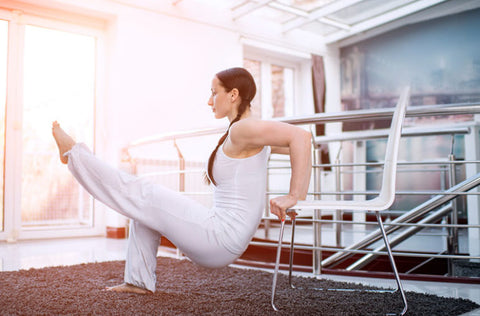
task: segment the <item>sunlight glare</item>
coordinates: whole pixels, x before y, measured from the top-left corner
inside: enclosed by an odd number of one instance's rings
[[[27,25],[25,29],[24,86],[23,124],[22,183],[21,205],[22,211],[22,225],[78,224],[91,222],[91,204],[88,198],[74,181],[66,168],[60,164],[56,146],[51,134],[51,122],[57,120],[75,139],[93,146],[95,91],[95,38],[66,32]]]

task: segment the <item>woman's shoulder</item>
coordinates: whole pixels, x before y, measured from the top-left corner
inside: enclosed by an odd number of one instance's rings
[[[229,136],[235,139],[235,138],[239,139],[244,137],[248,138],[256,134],[261,127],[264,121],[260,119],[254,118],[245,118],[238,121],[233,124],[230,128]]]
[[[253,124],[257,124],[265,121],[262,120],[262,119],[250,117],[249,117],[242,119],[232,124],[232,128],[237,127],[235,128],[241,127],[250,126]]]
[[[230,128],[229,135],[229,139],[232,144],[240,148],[243,150],[247,149],[249,150],[253,148],[263,147],[251,142],[255,139],[262,133],[262,126],[264,121],[260,119],[248,117],[240,120],[234,123]]]
[[[259,148],[265,146],[285,147],[286,146],[295,139],[303,138],[303,134],[311,138],[310,133],[299,127],[279,121],[269,120],[262,120],[250,118],[247,118],[233,124],[230,131],[230,138],[232,143],[242,148]]]

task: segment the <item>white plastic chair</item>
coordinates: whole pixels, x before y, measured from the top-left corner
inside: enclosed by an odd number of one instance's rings
[[[293,207],[288,210],[286,214],[291,214],[303,210],[326,209],[340,210],[375,211],[377,219],[387,250],[388,254],[398,287],[396,291],[400,291],[404,305],[401,315],[405,314],[408,307],[405,295],[387,237],[384,228],[380,213],[391,206],[395,198],[395,189],[397,162],[401,131],[409,99],[409,88],[405,88],[400,97],[393,115],[385,155],[382,185],[378,196],[372,199],[363,201],[343,200],[324,200],[300,201]],[[285,221],[281,221],[281,226],[272,285],[272,292],[271,303],[274,310],[279,311],[274,303],[276,287],[282,244]],[[290,258],[290,268],[292,264],[293,246],[293,240],[295,225],[295,218],[291,216],[292,220],[292,238]]]

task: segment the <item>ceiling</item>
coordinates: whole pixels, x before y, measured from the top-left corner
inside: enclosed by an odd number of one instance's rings
[[[265,28],[272,30],[284,36],[303,34],[319,40],[328,45],[382,28],[395,27],[418,21],[455,13],[480,7],[480,1],[476,0],[171,0],[172,5],[180,8],[195,4],[205,7],[209,6],[217,12],[221,12],[242,30],[242,25],[250,25],[250,34],[254,23],[258,32]]]

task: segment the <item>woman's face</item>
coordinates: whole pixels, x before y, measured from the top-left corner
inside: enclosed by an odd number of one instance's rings
[[[235,117],[234,110],[234,101],[232,93],[226,92],[225,88],[221,84],[220,80],[215,76],[212,81],[211,90],[211,95],[208,101],[208,105],[212,107],[212,111],[217,119],[228,117],[231,121]]]

